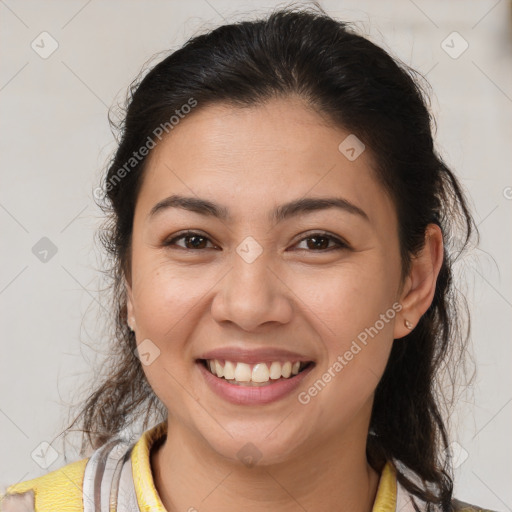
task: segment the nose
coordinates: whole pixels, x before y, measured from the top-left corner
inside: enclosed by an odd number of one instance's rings
[[[253,331],[262,325],[271,323],[284,324],[290,322],[293,314],[292,299],[293,295],[290,290],[278,275],[269,267],[266,259],[261,257],[249,264],[241,258],[235,255],[233,266],[231,270],[220,283],[221,287],[212,302],[211,313],[214,319],[220,323],[229,322],[235,324],[245,331]]]

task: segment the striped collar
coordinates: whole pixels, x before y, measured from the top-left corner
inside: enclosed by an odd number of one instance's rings
[[[135,491],[139,508],[141,512],[166,512],[156,489],[153,478],[150,463],[150,457],[151,449],[155,442],[167,434],[167,422],[164,421],[144,433],[134,446],[131,455],[132,469]],[[393,465],[388,461],[382,471],[372,512],[395,512],[397,501],[397,489],[396,472]]]

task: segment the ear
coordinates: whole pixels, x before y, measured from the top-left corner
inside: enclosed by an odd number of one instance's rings
[[[421,251],[411,259],[411,268],[405,282],[399,302],[403,306],[394,328],[394,339],[402,338],[411,332],[417,324],[422,316],[429,308],[433,300],[436,288],[437,278],[443,262],[443,239],[442,232],[439,226],[435,224],[429,224],[425,232],[425,244]],[[406,320],[412,329],[406,327]]]
[[[133,301],[133,297],[131,285],[128,281],[125,276],[124,280],[126,293],[127,309],[127,321],[128,325],[132,330],[136,330],[136,325],[134,313]]]

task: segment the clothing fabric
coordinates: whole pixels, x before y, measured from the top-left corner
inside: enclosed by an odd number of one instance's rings
[[[156,489],[152,474],[150,460],[151,448],[167,434],[167,422],[165,421],[143,433],[136,443],[131,443],[118,439],[113,440],[94,451],[91,457],[72,463],[40,477],[10,486],[0,500],[0,511],[9,512],[166,512]],[[413,512],[414,508],[409,495],[397,480],[395,468],[391,462],[387,462],[381,473],[372,512]],[[491,512],[454,500],[454,509],[463,512]],[[192,503],[190,510],[195,510]]]

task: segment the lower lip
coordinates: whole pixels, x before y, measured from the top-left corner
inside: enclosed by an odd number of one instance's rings
[[[287,379],[279,380],[265,386],[243,386],[229,383],[223,378],[219,378],[206,369],[202,362],[196,362],[207,383],[214,393],[232,403],[238,405],[258,405],[270,403],[278,400],[292,393],[309,373],[315,365],[312,364],[295,376]]]

